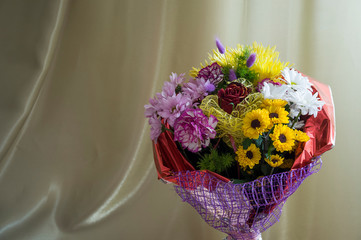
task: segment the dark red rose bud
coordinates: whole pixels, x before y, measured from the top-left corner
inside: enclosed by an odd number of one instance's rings
[[[226,89],[220,89],[217,94],[218,96],[218,103],[221,108],[225,111],[230,114],[235,106],[243,100],[249,93],[249,89],[247,88],[243,85],[239,83],[232,83],[228,85]]]

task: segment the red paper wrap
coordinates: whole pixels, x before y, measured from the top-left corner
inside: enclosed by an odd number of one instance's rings
[[[157,138],[157,143],[153,142],[153,149],[155,165],[157,169],[158,174],[158,178],[161,179],[178,184],[178,180],[176,177],[175,173],[181,171],[195,171],[194,167],[185,159],[178,149],[173,139],[173,135],[170,131],[165,131]],[[229,179],[222,176],[213,172],[207,170],[203,170],[200,172],[207,172],[225,182],[231,181]]]
[[[333,99],[331,90],[329,86],[322,83],[316,81],[312,78],[308,77],[313,86],[314,93],[318,91],[318,96],[321,100],[325,102],[321,111],[319,111],[316,118],[312,116],[307,119],[305,123],[304,130],[311,139],[305,143],[302,152],[297,156],[293,165],[291,169],[295,169],[303,167],[309,164],[314,157],[319,156],[325,152],[331,149],[335,144],[335,119]]]

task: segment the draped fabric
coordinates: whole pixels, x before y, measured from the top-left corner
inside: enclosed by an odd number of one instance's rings
[[[207,225],[190,205],[182,202],[170,185],[157,181],[148,124],[145,118],[143,105],[158,91],[171,72],[185,73],[205,59],[210,50],[215,47],[214,39],[217,35],[225,45],[235,47],[237,43],[250,44],[254,41],[277,47],[282,61],[289,61],[303,73],[331,86],[336,107],[337,133],[336,148],[323,155],[323,167],[320,172],[308,178],[286,203],[279,223],[262,234],[263,239],[294,240],[315,239],[361,239],[361,205],[360,150],[361,84],[361,27],[360,2],[356,0],[343,1],[329,0],[242,0],[106,0],[102,1],[60,0],[0,0],[0,226],[0,239],[30,240],[141,239],[168,240],[201,239],[218,240],[226,236]]]

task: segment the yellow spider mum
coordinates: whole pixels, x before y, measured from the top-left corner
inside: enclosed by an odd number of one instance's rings
[[[268,110],[270,119],[271,120],[271,124],[275,124],[282,123],[288,124],[289,120],[288,115],[289,114],[285,109],[285,108],[277,106],[269,106],[264,109]]]
[[[279,82],[277,76],[278,77],[282,70],[290,64],[288,62],[284,63],[279,60],[279,52],[275,51],[275,46],[272,48],[269,47],[265,48],[262,44],[258,44],[255,42],[249,46],[237,45],[237,48],[226,47],[224,54],[221,54],[217,49],[213,49],[213,54],[209,53],[209,58],[210,62],[206,61],[204,64],[200,64],[201,68],[193,68],[190,72],[190,77],[196,77],[200,69],[205,67],[215,62],[216,62],[222,67],[226,66],[230,66],[233,68],[237,68],[237,57],[241,55],[245,48],[249,49],[251,53],[256,53],[256,59],[254,64],[250,69],[255,71],[259,73],[259,77],[258,82],[266,78],[274,79],[277,82]]]
[[[257,163],[258,165],[261,158],[261,154],[260,151],[256,146],[255,144],[251,144],[245,151],[242,146],[238,148],[237,153],[236,151],[237,156],[236,158],[239,163],[240,166],[244,169],[248,166],[251,170]]]
[[[262,103],[261,107],[274,106],[284,107],[286,106],[288,102],[284,100],[280,99],[264,99]]]
[[[190,76],[192,77],[196,77],[201,69],[215,62],[216,62],[222,67],[229,66],[236,67],[237,63],[237,56],[241,55],[244,49],[243,45],[239,45],[235,48],[226,47],[225,52],[226,53],[222,54],[217,50],[219,49],[213,49],[213,54],[209,53],[208,56],[210,61],[209,63],[206,59],[204,64],[200,62],[200,68],[197,68],[193,67],[193,68],[190,72]]]
[[[273,144],[277,151],[282,152],[286,151],[290,151],[292,150],[294,145],[295,145],[295,134],[293,130],[286,125],[280,124],[276,124],[273,133],[269,135],[272,140],[273,140]]]
[[[284,158],[277,154],[275,155],[271,155],[269,160],[267,157],[265,160],[270,166],[274,168],[274,167],[278,167],[283,164]]]
[[[288,159],[284,159],[283,163],[279,166],[280,168],[285,169],[291,169],[295,160],[294,159],[286,158]]]
[[[251,51],[252,53],[256,53],[256,60],[254,64],[250,69],[255,71],[259,73],[259,81],[268,78],[272,79],[277,77],[281,72],[283,69],[289,65],[289,63],[284,63],[279,60],[279,52],[275,51],[275,46],[272,48],[268,47],[266,48],[261,44],[254,42],[252,46],[251,47]]]
[[[267,130],[270,125],[271,121],[270,123],[269,112],[265,109],[256,109],[247,113],[245,116],[243,120],[242,130],[244,135],[245,136],[249,138],[258,139],[260,134],[261,134]]]
[[[308,135],[306,133],[299,130],[294,129],[296,130],[294,130],[295,135],[295,139],[300,142],[306,142],[310,139]]]

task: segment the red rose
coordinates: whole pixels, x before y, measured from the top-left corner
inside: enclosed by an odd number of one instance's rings
[[[217,94],[218,96],[218,103],[221,108],[225,111],[230,114],[235,106],[243,100],[249,93],[249,89],[247,88],[243,85],[239,83],[232,83],[228,85],[226,89],[220,89]]]

